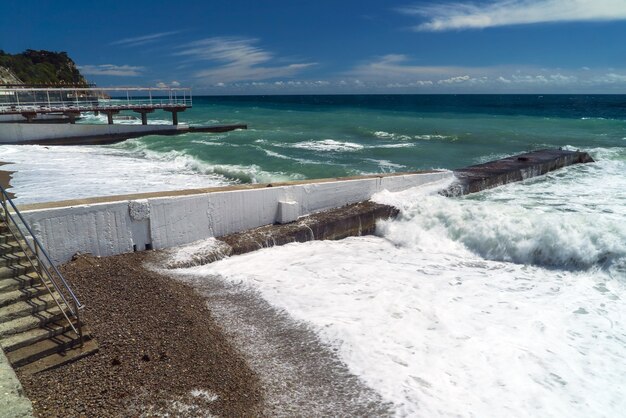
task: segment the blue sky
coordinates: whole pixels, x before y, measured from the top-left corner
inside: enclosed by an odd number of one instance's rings
[[[89,80],[102,86],[125,85],[144,86],[177,85],[192,86],[196,94],[388,93],[626,93],[626,0],[480,0],[474,1],[328,0],[130,1],[51,1],[3,0],[0,18],[0,48],[13,53],[29,48],[67,51]]]

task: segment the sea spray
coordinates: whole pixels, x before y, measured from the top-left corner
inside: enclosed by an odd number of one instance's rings
[[[436,241],[438,237],[444,236],[453,241],[461,243],[469,250],[489,260],[506,261],[523,264],[531,264],[560,269],[588,269],[594,267],[608,270],[617,265],[622,265],[626,257],[626,225],[618,219],[600,216],[593,220],[585,214],[565,213],[546,213],[498,203],[450,199],[434,196],[421,199],[409,210],[403,212],[400,220],[380,222],[378,233],[395,244],[418,248],[424,240]],[[377,199],[381,203],[385,203],[384,199]]]

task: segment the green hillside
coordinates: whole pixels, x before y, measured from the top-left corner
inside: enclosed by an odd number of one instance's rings
[[[0,67],[4,67],[8,69],[25,84],[30,85],[56,85],[60,84],[81,85],[86,85],[87,81],[80,73],[76,65],[72,59],[68,57],[67,52],[53,52],[42,50],[29,50],[19,54],[12,55],[0,50]]]

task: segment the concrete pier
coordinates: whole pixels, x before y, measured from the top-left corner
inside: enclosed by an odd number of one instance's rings
[[[105,144],[123,141],[127,139],[140,137],[148,135],[177,135],[192,132],[223,132],[241,129],[247,129],[247,125],[224,125],[200,127],[191,127],[187,125],[143,125],[112,124],[114,112],[107,111],[107,117],[111,123],[98,125],[92,124],[78,124],[69,126],[62,124],[38,124],[18,123],[2,124],[0,131],[0,144],[30,144],[53,145],[74,145]]]
[[[557,149],[543,149],[498,160],[454,170],[457,181],[440,194],[447,196],[457,196],[472,193],[545,174],[551,171],[567,166],[580,163],[586,163],[595,161],[585,152]]]
[[[193,102],[190,88],[182,88],[39,88],[22,86],[18,88],[0,88],[0,144],[78,145],[83,144],[107,144],[152,134],[165,135],[175,135],[190,132],[225,132],[240,129],[248,129],[244,124],[192,127],[179,124],[178,114],[192,107]],[[114,116],[123,111],[140,113],[141,125],[114,125]],[[148,125],[148,115],[158,110],[171,113],[172,126]],[[108,125],[92,124],[76,125],[76,120],[80,118],[81,113],[92,113],[97,116],[100,112],[106,114]]]

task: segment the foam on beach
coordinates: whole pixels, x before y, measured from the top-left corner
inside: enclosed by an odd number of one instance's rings
[[[192,156],[183,151],[158,152],[149,149],[141,142],[136,140],[120,145],[112,146],[50,147],[34,145],[5,145],[0,148],[0,160],[11,163],[3,166],[5,170],[15,171],[11,180],[12,192],[16,194],[18,203],[23,204],[100,196],[223,186],[241,183],[258,183],[302,179],[300,175],[275,172],[267,172],[257,165],[212,164]],[[127,145],[135,141],[136,146]]]
[[[626,205],[623,150],[595,150],[606,159],[595,164],[567,168],[544,177],[458,199],[446,198],[418,190],[380,194],[375,199],[401,208],[400,220],[381,223],[378,236],[312,242],[275,247],[179,272],[195,276],[214,275],[256,291],[271,304],[314,328],[322,341],[334,348],[351,371],[395,406],[396,416],[511,416],[582,417],[593,416],[619,416],[626,406],[621,387],[626,375],[623,303],[626,293],[626,230],[623,225]]]

